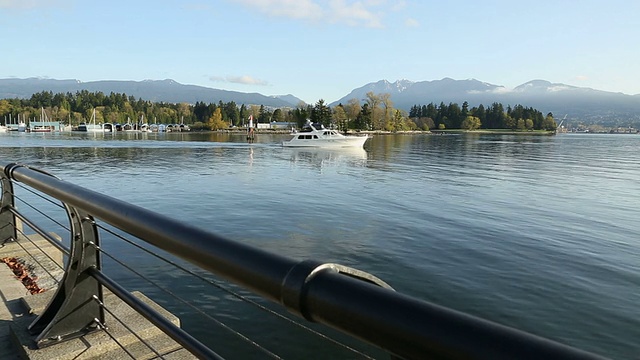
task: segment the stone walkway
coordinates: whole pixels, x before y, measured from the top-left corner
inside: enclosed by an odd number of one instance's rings
[[[28,239],[21,236],[18,241],[8,242],[0,246],[0,258],[14,257],[22,261],[40,288],[45,289],[44,293],[32,295],[6,264],[0,262],[0,360],[28,359],[32,360],[45,359],[112,359],[131,358],[102,330],[63,343],[36,350],[33,338],[27,331],[28,326],[47,305],[55,293],[58,281],[65,275],[62,269],[63,253],[39,235],[28,235]],[[133,330],[167,359],[194,359],[195,357],[189,353],[110,292],[104,289],[104,305],[115,313],[118,319],[124,319],[126,325]],[[152,359],[157,357],[122,325],[108,314],[104,319],[109,326],[109,333],[115,336],[136,359]],[[179,326],[180,320],[138,292],[133,292],[134,295]]]
[[[30,275],[37,277],[36,282],[39,287],[52,292],[57,286],[57,281],[63,277],[62,262],[62,253],[41,236],[35,234],[29,235],[28,239],[23,236],[19,236],[17,241],[6,242],[0,246],[0,258],[11,257],[17,258],[24,263]],[[11,359],[19,359],[19,352],[10,336],[11,325],[29,313],[23,303],[22,299],[31,297],[31,294],[6,264],[0,262],[0,360]]]

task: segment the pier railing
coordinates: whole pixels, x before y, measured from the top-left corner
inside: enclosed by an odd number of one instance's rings
[[[51,242],[67,257],[63,276],[49,305],[29,327],[36,345],[41,348],[53,345],[97,331],[105,331],[105,308],[103,302],[103,289],[108,289],[199,359],[220,358],[215,349],[211,349],[184,330],[170,322],[103,272],[101,240],[97,229],[106,224],[198,267],[238,285],[283,308],[303,321],[319,323],[390,353],[393,357],[411,359],[435,358],[590,359],[598,356],[536,336],[398,293],[383,281],[368,273],[341,265],[314,260],[296,260],[227,239],[189,224],[64,181],[43,171],[23,165],[9,164],[3,167],[1,176],[2,192],[0,215],[0,242],[16,240],[21,227],[27,227]],[[19,211],[14,190],[16,186],[58,202],[65,210],[69,225],[57,223],[68,231],[68,247],[58,241],[42,226]]]

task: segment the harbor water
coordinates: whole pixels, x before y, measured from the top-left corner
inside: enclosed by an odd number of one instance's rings
[[[224,237],[299,260],[314,259],[344,264],[376,275],[403,293],[615,359],[640,359],[640,239],[638,221],[640,213],[640,135],[563,134],[554,136],[475,134],[447,135],[375,135],[362,150],[318,150],[283,148],[280,143],[287,135],[259,135],[255,143],[247,144],[243,135],[208,133],[132,133],[112,134],[12,132],[0,135],[0,159],[4,165],[15,161],[43,169],[65,180],[204,228]],[[224,293],[211,293],[204,285],[150,257],[131,252],[119,241],[105,241],[102,246],[152,279],[163,282],[186,298],[284,358],[347,358],[360,358],[358,354],[343,353],[331,344],[304,339],[297,330],[262,319],[261,311],[247,310],[243,303]],[[183,319],[183,327],[210,345],[224,355],[236,357],[242,342],[235,343],[218,325],[167,301],[166,306]],[[162,296],[153,287],[121,270],[109,270],[110,261],[105,259],[105,272],[110,272],[129,289]],[[263,352],[249,352],[246,358],[262,358]],[[233,289],[250,298],[258,298],[230,284]],[[365,348],[374,358],[381,354]]]

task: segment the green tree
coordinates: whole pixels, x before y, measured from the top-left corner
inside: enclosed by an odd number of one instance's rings
[[[533,130],[534,124],[532,119],[528,118],[526,119],[525,120],[525,128],[528,130]]]
[[[298,128],[302,128],[306,122],[306,121],[309,117],[309,112],[310,114],[309,107],[303,102],[301,102],[293,112],[293,117],[295,118]]]
[[[249,113],[247,109],[245,104],[242,104],[240,108],[239,115],[240,122],[240,126],[244,126],[249,116]]]
[[[462,130],[463,129],[469,130],[471,131],[479,129],[481,126],[481,122],[479,118],[477,117],[471,116],[467,116],[463,121],[461,125]]]
[[[260,105],[259,109],[258,120],[259,123],[269,123],[270,121],[270,115],[271,115],[267,108],[263,105]]]
[[[331,108],[325,104],[324,100],[320,99],[311,110],[311,121],[315,123],[319,123],[325,126],[325,127],[329,127],[331,124],[332,115]]]
[[[463,119],[467,119],[466,118],[469,114],[469,105],[467,101],[464,101],[462,107],[461,111],[461,115]]]
[[[240,113],[236,104],[234,101],[232,101],[224,105],[224,110],[227,118],[229,122],[230,120],[231,125],[235,125],[237,126],[240,122]],[[278,121],[282,121],[280,120],[275,120]]]
[[[369,108],[369,104],[365,103],[362,108],[359,114],[354,123],[354,128],[357,130],[371,130],[372,126],[372,114]]]
[[[549,131],[556,130],[557,126],[552,113],[548,113],[547,115],[542,122],[541,127],[543,129]]]
[[[278,122],[282,122],[284,119],[284,115],[281,109],[275,109],[272,115],[272,121]]]

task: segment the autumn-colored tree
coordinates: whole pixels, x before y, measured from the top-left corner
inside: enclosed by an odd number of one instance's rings
[[[338,129],[343,132],[346,132],[348,128],[348,124],[347,117],[344,107],[341,105],[339,105],[334,107],[333,112],[333,123],[337,124]]]
[[[209,119],[207,124],[210,130],[215,131],[228,128],[228,124],[222,120],[222,113],[220,108],[218,106],[214,112]]]

